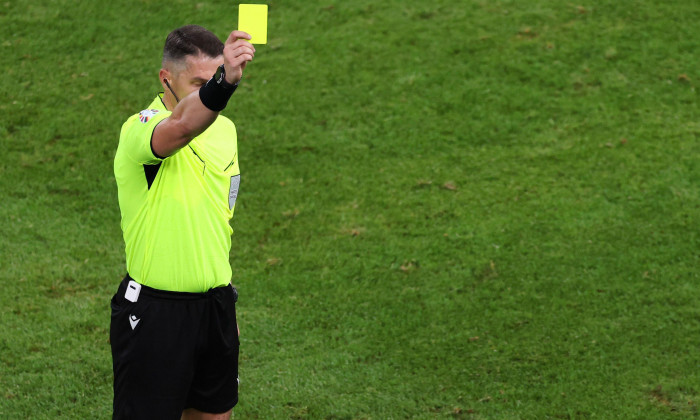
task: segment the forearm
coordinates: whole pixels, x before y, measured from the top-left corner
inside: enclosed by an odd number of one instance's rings
[[[198,91],[194,91],[181,100],[174,109],[170,117],[162,122],[157,128],[152,141],[153,150],[158,156],[166,157],[171,155],[181,148],[185,146],[193,139],[206,130],[216,119],[219,114],[219,111],[212,111],[203,104],[200,98]],[[163,134],[160,136],[156,137],[156,134]]]

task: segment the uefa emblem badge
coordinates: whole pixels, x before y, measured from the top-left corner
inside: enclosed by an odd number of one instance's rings
[[[148,109],[141,111],[139,114],[139,119],[142,123],[146,123],[155,115],[160,111],[156,109]]]

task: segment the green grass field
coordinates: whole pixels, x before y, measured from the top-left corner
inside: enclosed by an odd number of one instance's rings
[[[236,419],[677,419],[700,418],[700,277],[699,164],[700,3],[691,1],[606,0],[578,3],[550,0],[329,1],[270,1],[269,44],[261,47],[225,114],[237,123],[242,174],[230,261],[240,294],[241,386]],[[157,76],[164,37],[177,26],[197,22],[224,38],[237,22],[237,3],[221,1],[110,1],[35,0],[0,2],[0,151],[0,287],[0,419],[111,418],[111,358],[108,340],[109,301],[126,269],[112,162],[122,121],[147,106],[159,88]]]

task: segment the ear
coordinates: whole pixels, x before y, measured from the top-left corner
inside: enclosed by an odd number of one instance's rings
[[[159,72],[159,79],[164,91],[168,90],[167,89],[164,79],[168,79],[169,83],[173,84],[172,83],[172,76],[169,70],[162,68],[161,68]]]

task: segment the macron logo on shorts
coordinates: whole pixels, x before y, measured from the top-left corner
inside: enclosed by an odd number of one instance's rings
[[[137,325],[140,321],[140,318],[139,318],[132,314],[132,315],[129,316],[129,321],[133,330],[135,330],[135,329]]]

